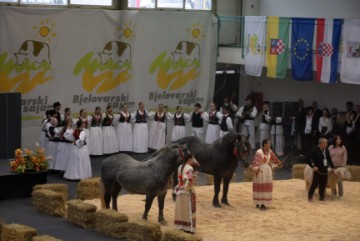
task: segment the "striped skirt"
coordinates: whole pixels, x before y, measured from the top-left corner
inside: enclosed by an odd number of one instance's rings
[[[175,214],[174,227],[177,229],[186,231],[194,233],[196,228],[196,195],[193,191],[192,193],[184,193],[176,195]]]
[[[270,165],[265,163],[259,166],[260,170],[257,174],[254,174],[253,181],[253,198],[255,205],[263,205],[267,206],[271,204],[272,199],[273,183],[272,185],[273,178],[272,167],[271,169]]]

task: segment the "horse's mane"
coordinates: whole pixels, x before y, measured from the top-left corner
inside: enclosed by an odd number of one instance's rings
[[[162,148],[153,153],[145,159],[143,161],[145,162],[156,156],[161,155],[168,152],[175,147],[180,148],[180,145],[178,144],[169,144],[162,147]]]

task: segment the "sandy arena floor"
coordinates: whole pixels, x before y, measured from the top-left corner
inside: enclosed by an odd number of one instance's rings
[[[252,202],[252,182],[231,183],[229,197],[230,207],[224,206],[220,209],[213,208],[212,204],[213,186],[202,186],[196,188],[197,196],[197,235],[201,236],[205,241],[271,240],[284,241],[324,240],[341,241],[347,240],[352,241],[360,240],[360,182],[344,182],[345,197],[341,199],[333,199],[328,195],[325,202],[320,202],[316,192],[313,203],[307,202],[304,181],[295,179],[274,182],[273,204],[266,212],[255,208]],[[119,197],[118,203],[120,212],[124,212],[129,216],[130,220],[139,219],[142,215],[144,208],[144,196],[138,195],[124,195]],[[169,190],[165,205],[165,217],[169,225],[162,228],[171,228],[174,215],[174,205]],[[149,220],[157,222],[158,209],[156,200],[149,214]],[[99,200],[95,199],[87,201],[100,206]]]

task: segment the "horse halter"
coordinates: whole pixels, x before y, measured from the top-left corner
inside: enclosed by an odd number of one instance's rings
[[[182,161],[184,160],[184,155],[182,149],[179,147],[178,149],[179,155]]]

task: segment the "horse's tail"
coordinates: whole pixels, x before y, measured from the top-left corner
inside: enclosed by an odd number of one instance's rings
[[[105,209],[106,205],[105,204],[105,198],[104,200],[105,192],[105,187],[104,182],[101,177],[100,182],[100,195],[101,209]]]

